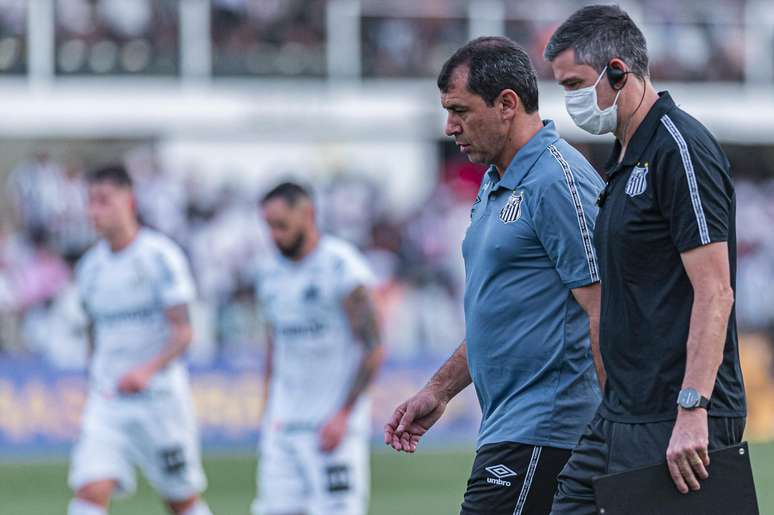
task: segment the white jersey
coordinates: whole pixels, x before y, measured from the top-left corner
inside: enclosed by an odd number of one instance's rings
[[[94,325],[95,347],[90,369],[90,383],[92,390],[110,395],[116,393],[117,383],[125,373],[157,356],[169,342],[170,330],[165,314],[167,308],[193,302],[195,295],[195,288],[188,264],[182,251],[173,241],[155,231],[143,227],[129,246],[117,252],[113,252],[106,241],[100,241],[83,257],[76,271],[76,279],[83,306]],[[148,387],[148,391],[178,391],[186,386],[187,373],[179,358],[154,375]]]
[[[318,428],[343,405],[363,356],[363,345],[354,340],[343,305],[344,299],[359,286],[371,286],[374,280],[373,275],[361,254],[351,245],[334,237],[323,236],[314,251],[298,263],[279,256],[260,269],[257,282],[257,292],[267,320],[273,328],[274,346],[268,415],[268,423],[275,428]],[[350,418],[350,429],[366,432],[368,423],[368,401],[362,395]]]

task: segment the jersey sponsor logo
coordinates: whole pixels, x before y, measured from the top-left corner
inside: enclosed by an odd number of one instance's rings
[[[327,329],[326,325],[318,321],[314,321],[304,325],[299,324],[297,325],[288,325],[277,327],[278,332],[284,336],[293,337],[301,337],[313,335],[317,335],[323,332]]]
[[[647,188],[648,163],[647,162],[641,167],[639,162],[633,169],[625,187],[625,193],[631,197],[635,197],[644,193]]]
[[[507,224],[515,222],[521,217],[521,205],[524,196],[522,192],[518,192],[514,191],[511,195],[500,213],[500,218],[502,222]]]
[[[145,321],[149,318],[157,316],[160,311],[160,307],[155,306],[134,310],[99,313],[94,312],[93,317],[95,322],[101,324],[108,324],[138,321]]]
[[[507,487],[511,486],[511,481],[505,481],[504,478],[512,477],[517,475],[517,473],[508,467],[502,464],[486,467],[485,470],[494,476],[486,478],[487,483]]]

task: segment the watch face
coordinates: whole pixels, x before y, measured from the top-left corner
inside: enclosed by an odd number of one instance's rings
[[[691,388],[686,388],[680,392],[678,399],[678,403],[681,407],[686,408],[693,408],[699,405],[700,397],[698,393],[695,389]]]

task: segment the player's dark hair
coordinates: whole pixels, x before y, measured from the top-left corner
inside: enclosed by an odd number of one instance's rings
[[[124,166],[120,164],[108,164],[110,165],[105,165],[88,172],[86,179],[89,184],[103,183],[107,182],[119,187],[131,189],[133,186],[133,182],[129,174]]]
[[[460,66],[467,65],[469,70],[467,86],[468,90],[484,99],[488,106],[493,106],[495,100],[504,89],[511,89],[516,93],[524,107],[525,113],[532,113],[538,110],[538,93],[536,73],[527,53],[516,42],[504,37],[480,37],[469,42],[459,49],[444,63],[437,80],[438,89],[444,93],[448,91],[452,74]]]
[[[589,65],[600,73],[612,58],[618,58],[624,61],[631,69],[633,73],[641,77],[647,77],[649,64],[646,41],[643,34],[628,14],[617,5],[591,5],[580,9],[570,16],[552,35],[544,51],[545,60],[552,61],[561,53],[570,48],[575,49],[575,63]]]
[[[299,200],[312,198],[309,192],[304,186],[297,183],[289,182],[283,182],[273,188],[265,194],[261,200],[261,205],[264,205],[271,200],[278,198],[282,199],[291,207],[296,205]]]

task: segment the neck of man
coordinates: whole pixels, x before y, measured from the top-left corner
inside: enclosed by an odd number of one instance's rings
[[[519,150],[525,146],[543,127],[543,123],[539,113],[537,111],[518,120],[515,120],[512,128],[509,132],[502,150],[499,156],[493,162],[500,177],[503,177],[508,167]]]
[[[129,246],[135,239],[139,231],[139,223],[132,221],[134,222],[129,223],[117,228],[109,234],[105,234],[105,238],[113,252],[118,252]]]
[[[320,240],[321,236],[318,229],[315,227],[309,231],[308,236],[305,240],[298,254],[293,260],[298,262],[302,260],[314,252],[318,245]]]
[[[619,162],[623,159],[628,145],[636,131],[659,98],[658,94],[649,79],[632,81],[633,87],[626,94],[622,94],[620,98],[619,115],[618,125],[615,132],[615,136],[621,144],[621,151],[619,157]]]

